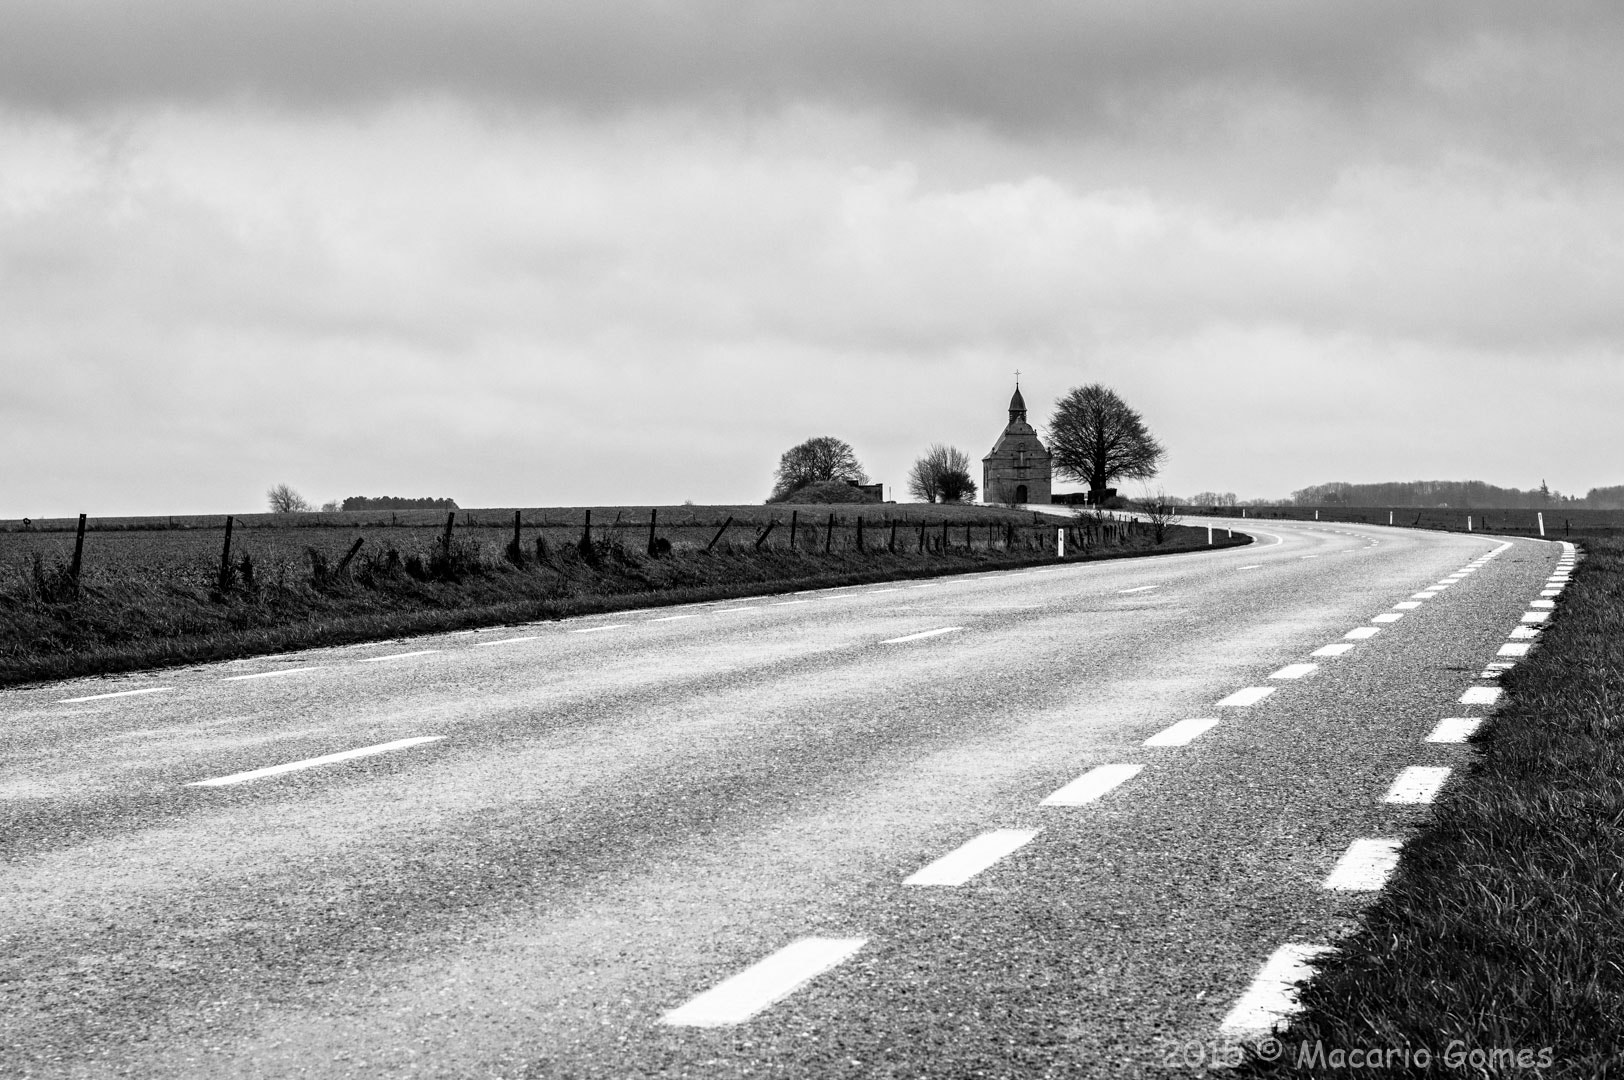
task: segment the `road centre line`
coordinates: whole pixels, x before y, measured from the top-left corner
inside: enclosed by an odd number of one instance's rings
[[[239,681],[269,678],[302,673],[322,669],[324,665],[310,665],[302,667],[290,668],[224,677],[221,681]]]
[[[1143,745],[1153,747],[1178,746],[1188,745],[1193,740],[1220,723],[1219,718],[1194,718],[1180,721],[1145,740]]]
[[[514,637],[473,643],[475,647],[484,647],[506,645],[537,640],[539,639],[538,635],[526,635]]]
[[[1424,804],[1432,802],[1450,775],[1451,769],[1447,767],[1421,766],[1411,766],[1403,769],[1394,780],[1383,800],[1387,803],[1410,804]]]
[[[653,622],[676,621],[701,617],[701,613],[695,612],[654,618],[647,621]],[[804,603],[808,601],[797,601],[794,603]]]
[[[1422,606],[1422,602],[1414,600],[1407,600],[1393,604],[1393,610],[1409,611],[1418,609]]]
[[[623,628],[630,624],[608,624],[599,626],[575,629],[569,632],[580,634],[613,630]]]
[[[175,688],[166,686],[135,689],[64,699],[59,699],[57,703],[76,703],[134,696],[170,691]]]
[[[1098,766],[1083,774],[1045,797],[1039,804],[1045,806],[1079,806],[1096,800],[1140,773],[1145,767],[1141,764],[1109,764]]]
[[[1149,585],[1145,586],[1121,590],[1118,590],[1118,594],[1122,595],[1147,591],[1160,588],[1160,585]]]
[[[903,885],[926,886],[953,886],[962,885],[1035,838],[1039,830],[1012,830],[1006,829],[985,833],[968,841],[955,850],[928,864],[904,880]]]
[[[1474,705],[1495,705],[1502,693],[1501,687],[1471,687],[1465,691],[1459,700],[1459,704]]]
[[[1374,627],[1360,627],[1349,631],[1344,636],[1345,639],[1354,640],[1365,640],[1374,637],[1380,633],[1380,628]]]
[[[1395,612],[1388,612],[1373,617],[1371,621],[1378,623],[1393,623],[1398,621],[1404,617],[1403,613]]]
[[[436,649],[427,649],[366,658],[362,658],[359,662],[384,662],[437,653],[442,650]]]
[[[890,639],[879,642],[883,644],[902,643],[945,634],[963,629],[963,627],[957,626],[934,629],[914,634]]]
[[[1339,891],[1378,891],[1383,888],[1398,862],[1402,841],[1397,839],[1370,838],[1353,841],[1322,884],[1323,889]]]
[[[1252,687],[1239,690],[1217,702],[1215,707],[1219,708],[1232,707],[1248,707],[1257,703],[1273,693],[1276,689],[1272,687]]]
[[[1317,670],[1318,665],[1311,663],[1299,663],[1285,666],[1269,676],[1272,679],[1296,679],[1304,677]]]
[[[1477,718],[1445,718],[1440,720],[1432,732],[1426,737],[1425,741],[1435,743],[1464,743],[1477,729],[1483,721]]]
[[[1321,657],[1333,657],[1343,655],[1355,647],[1353,643],[1345,642],[1325,645],[1313,651],[1310,655]]]
[[[1411,600],[1429,600],[1434,598],[1438,595],[1438,591],[1434,590],[1428,590],[1411,594]]]
[[[1249,570],[1261,568],[1261,564],[1252,564],[1243,566],[1236,568],[1239,570]]]
[[[356,759],[441,740],[445,736],[425,736],[404,739],[298,761],[190,783],[185,786],[204,786],[213,787],[234,785],[274,775]]]
[[[1220,1023],[1220,1033],[1229,1040],[1266,1036],[1299,1010],[1297,986],[1313,977],[1312,962],[1333,950],[1328,946],[1299,943],[1288,943],[1277,948],[1258,970],[1248,988]]]
[[[787,606],[805,604],[811,603],[813,601],[802,599],[800,600],[794,600],[778,602],[767,606]]]
[[[824,938],[810,937],[793,942],[665,1014],[660,1022],[669,1026],[724,1027],[741,1023],[793,993],[809,981],[843,963],[868,942],[862,938]]]

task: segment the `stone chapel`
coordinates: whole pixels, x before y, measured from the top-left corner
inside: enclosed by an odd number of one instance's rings
[[[1012,502],[1046,504],[1051,503],[1051,454],[1026,420],[1027,409],[1017,382],[1009,407],[1009,419],[1006,427],[989,454],[983,458],[982,502],[992,504]]]

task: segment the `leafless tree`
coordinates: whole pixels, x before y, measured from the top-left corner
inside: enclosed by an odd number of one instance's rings
[[[1171,526],[1179,524],[1183,519],[1177,512],[1177,507],[1169,504],[1165,491],[1158,489],[1154,494],[1142,493],[1139,502],[1139,508],[1151,526],[1154,542],[1158,546],[1164,542],[1167,530]]]
[[[1058,403],[1048,428],[1055,472],[1063,477],[1087,483],[1097,504],[1112,481],[1120,479],[1146,480],[1154,476],[1165,451],[1145,426],[1142,417],[1111,389],[1099,384],[1092,384],[1069,391]]]
[[[312,509],[310,503],[287,483],[281,483],[270,488],[266,494],[270,511],[276,513],[308,512]]]
[[[866,484],[867,476],[849,443],[832,436],[822,436],[809,439],[785,452],[781,457],[775,476],[775,485],[768,502],[778,501],[808,484],[826,481],[853,481]]]
[[[908,489],[913,498],[923,502],[974,502],[977,489],[969,471],[970,461],[968,455],[954,447],[933,443],[924,455],[914,462],[909,474]]]

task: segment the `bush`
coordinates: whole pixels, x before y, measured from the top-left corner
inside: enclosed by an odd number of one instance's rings
[[[858,488],[843,481],[824,481],[806,485],[793,491],[777,501],[787,504],[873,503],[879,501]]]

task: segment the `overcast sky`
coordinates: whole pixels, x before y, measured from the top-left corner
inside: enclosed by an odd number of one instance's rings
[[[1039,430],[1067,388],[1104,381],[1137,408],[1170,452],[1156,487],[1271,497],[1326,480],[1469,479],[1574,492],[1624,481],[1624,122],[1624,5],[1503,2],[971,2],[393,0],[6,0],[0,59],[0,517],[255,511],[280,481],[318,502],[355,494],[453,497],[466,506],[760,501],[782,450],[814,434],[840,436],[903,499],[908,464],[933,441],[958,445],[979,462],[1001,432],[1015,369]]]

